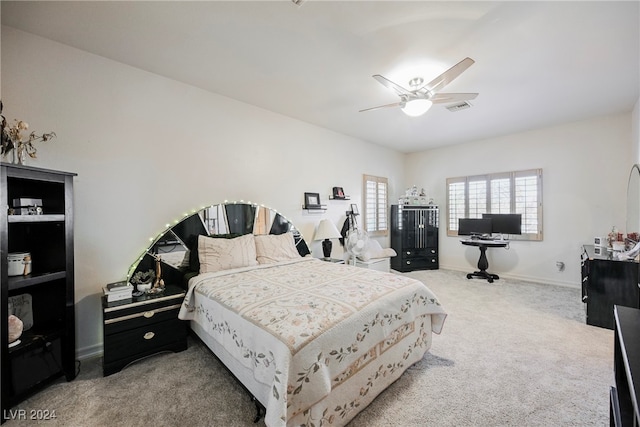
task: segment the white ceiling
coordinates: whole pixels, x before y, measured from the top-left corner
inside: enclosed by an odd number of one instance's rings
[[[340,1],[306,0],[300,7],[287,0],[270,1],[120,2],[70,1],[15,2],[1,1],[2,24],[13,27],[294,118],[404,152],[481,139],[598,116],[631,111],[639,96],[640,74],[640,2],[636,1],[479,2],[475,1]],[[477,61],[443,92],[480,92],[471,108],[453,113],[438,104],[423,116],[411,119],[396,108],[359,113],[360,109],[396,102],[399,97],[370,77],[378,73],[406,87],[411,77],[422,76],[427,82],[467,56]]]

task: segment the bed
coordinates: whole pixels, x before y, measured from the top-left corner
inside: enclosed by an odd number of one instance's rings
[[[184,259],[191,259],[188,270],[199,264],[197,273],[187,274],[187,292],[179,317],[190,321],[191,329],[212,351],[265,409],[265,425],[270,426],[317,425],[344,425],[367,406],[375,397],[398,378],[431,347],[432,333],[441,333],[446,314],[434,294],[422,283],[409,277],[323,261],[310,257],[305,243],[292,225],[273,227],[278,221],[268,220],[265,234],[231,233],[226,228],[219,233],[188,233],[178,240],[192,240],[190,245],[184,244]],[[186,264],[182,261],[178,269],[184,274]],[[167,258],[179,260],[180,255]],[[179,235],[172,229],[172,237]]]

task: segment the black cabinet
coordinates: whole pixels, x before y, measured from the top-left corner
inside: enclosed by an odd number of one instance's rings
[[[168,285],[163,293],[158,294],[144,295],[125,300],[113,302],[107,302],[105,296],[102,301],[103,311],[104,351],[103,362],[103,375],[107,376],[119,371],[127,365],[142,358],[164,351],[171,351],[178,352],[187,349],[187,322],[178,319],[178,314],[186,292],[177,286]]]
[[[68,382],[76,377],[75,354],[73,212],[73,178],[76,174],[10,164],[0,164],[0,278],[1,282],[0,323],[0,373],[1,381],[0,404],[5,421],[10,408],[56,379],[65,376]],[[36,214],[24,214],[19,210],[14,210],[14,199],[41,199],[41,211]],[[9,344],[8,318],[13,313],[24,323],[24,330],[18,340]],[[24,258],[20,256],[18,261],[26,267],[17,273],[15,268],[16,254],[28,254]]]
[[[615,326],[614,353],[614,376],[615,386],[610,388],[610,425],[619,427],[624,426],[637,426],[639,419],[638,403],[640,387],[636,374],[640,373],[640,310],[621,306],[615,306],[614,311]]]
[[[397,252],[397,256],[391,258],[391,268],[397,271],[404,272],[416,270],[439,269],[438,252],[439,209],[434,205],[423,206],[405,205],[391,205],[391,247]]]
[[[581,259],[582,289],[582,300],[586,305],[586,324],[612,329],[614,328],[614,318],[613,311],[614,305],[636,308],[640,308],[640,290],[638,285],[639,277],[639,264],[634,261],[622,261],[613,259],[612,254],[604,249],[601,253],[597,252],[595,247],[590,245],[584,245]]]

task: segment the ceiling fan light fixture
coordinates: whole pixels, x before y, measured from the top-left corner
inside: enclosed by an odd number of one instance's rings
[[[414,99],[406,102],[404,106],[401,108],[404,113],[409,116],[413,117],[417,117],[422,115],[428,111],[432,105],[431,101],[427,99]]]

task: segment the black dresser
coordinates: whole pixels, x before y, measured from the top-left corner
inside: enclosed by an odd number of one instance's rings
[[[637,378],[637,374],[640,370],[640,310],[615,305],[614,312],[615,325],[614,354],[614,372],[615,386],[610,388],[610,426],[637,426],[639,418],[638,402],[639,400],[640,384]]]
[[[614,329],[614,305],[636,308],[640,308],[639,263],[634,261],[622,261],[614,259],[611,253],[607,252],[605,247],[599,254],[594,245],[584,245],[581,259],[582,289],[582,300],[586,305],[586,322],[590,325]]]
[[[421,206],[409,205],[391,205],[391,247],[399,254],[391,259],[391,268],[396,271],[405,272],[416,270],[439,269],[438,247],[439,209],[434,205]]]

